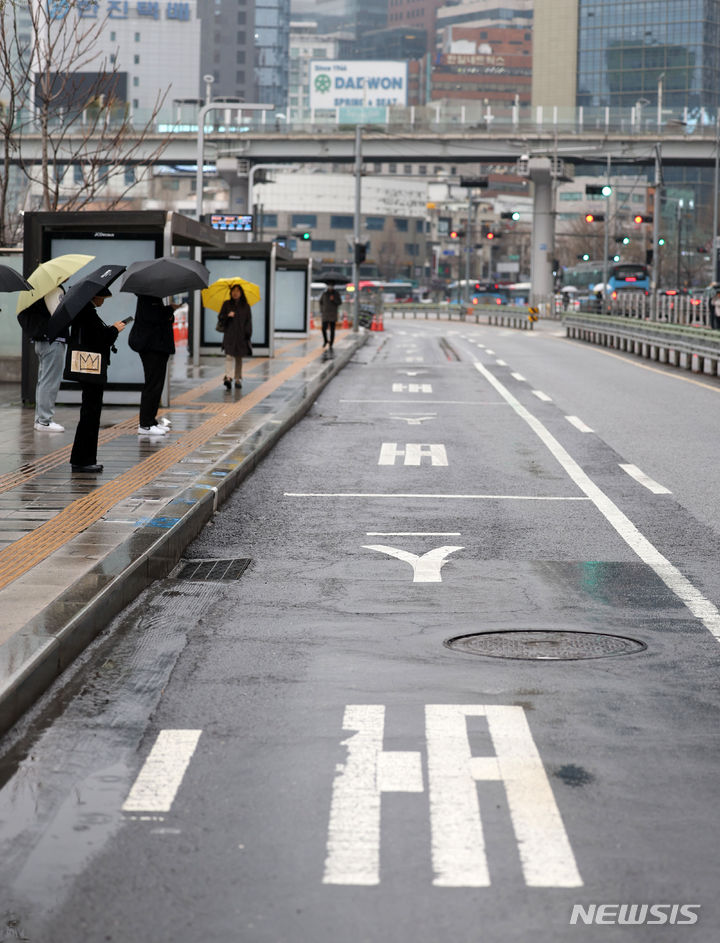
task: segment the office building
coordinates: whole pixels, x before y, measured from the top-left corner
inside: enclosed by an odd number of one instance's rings
[[[629,109],[639,103],[657,106],[659,97],[662,106],[681,118],[686,109],[714,111],[720,103],[720,0],[692,3],[680,0],[535,0],[535,49],[542,48],[545,54],[535,62],[533,81],[533,104],[548,106],[620,107]]]
[[[319,33],[317,21],[309,21],[292,22],[290,26],[289,51],[289,80],[288,100],[286,112],[289,123],[307,122],[311,121],[310,94],[310,60],[326,59],[330,60],[350,58],[355,42],[351,33],[340,33],[325,35]]]
[[[204,2],[200,4],[199,11],[202,38],[200,75],[213,77],[211,93],[214,97],[236,97],[248,101],[257,101],[255,69],[255,0],[213,0],[213,3]],[[203,82],[194,92],[204,98],[207,93]]]

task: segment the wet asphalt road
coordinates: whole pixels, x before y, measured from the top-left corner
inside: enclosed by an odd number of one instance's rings
[[[720,931],[717,879],[718,732],[720,475],[717,465],[720,384],[563,340],[559,326],[545,325],[535,334],[447,324],[397,322],[366,345],[189,549],[187,557],[251,559],[245,574],[231,583],[166,579],[137,599],[5,744],[0,795],[0,880],[5,936],[41,943],[337,943],[485,943],[582,940],[717,941]],[[450,649],[443,643],[460,635],[521,630],[543,635],[495,635],[495,653],[536,657],[491,657]],[[635,641],[633,654],[548,660],[548,633],[569,633],[570,654],[604,654],[615,636]],[[616,926],[617,908],[600,911],[604,924],[585,925],[593,905],[657,905],[648,925]],[[634,478],[621,465],[635,465],[651,480]]]

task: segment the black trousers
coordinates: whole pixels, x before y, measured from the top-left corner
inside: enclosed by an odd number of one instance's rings
[[[157,420],[157,412],[160,402],[166,374],[167,364],[169,358],[168,354],[152,351],[140,353],[144,371],[144,385],[141,395],[139,425],[145,428],[155,425]]]
[[[82,394],[79,420],[71,452],[70,461],[72,465],[91,465],[97,463],[97,451],[100,422],[103,400],[104,384],[80,383]]]
[[[324,344],[329,344],[329,348],[333,346],[336,327],[336,322],[334,321],[328,322],[323,320],[321,325]],[[329,338],[327,337],[329,332]]]

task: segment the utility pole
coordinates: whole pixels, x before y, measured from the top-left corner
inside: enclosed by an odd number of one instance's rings
[[[653,211],[652,248],[651,308],[651,320],[657,320],[660,267],[659,251],[660,223],[662,203],[661,195],[663,185],[662,166],[661,143],[655,145],[655,181]]]
[[[603,303],[603,313],[607,312],[608,306],[609,250],[610,211],[611,177],[611,157],[608,153],[607,159],[606,188],[608,191],[605,198],[604,243],[603,270],[603,289],[602,293]]]
[[[353,302],[353,332],[358,332],[359,326],[360,301],[359,296],[359,264],[358,257],[360,242],[361,223],[362,157],[361,153],[362,137],[362,126],[357,124],[355,135],[355,159],[354,163],[355,185],[355,199],[353,245],[353,283],[354,287]]]

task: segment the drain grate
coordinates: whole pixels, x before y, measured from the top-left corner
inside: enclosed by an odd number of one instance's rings
[[[182,561],[178,568],[172,575],[174,579],[189,581],[229,581],[239,579],[251,563],[251,558],[230,558],[228,559],[202,559]]]
[[[507,630],[486,632],[456,637],[446,640],[444,644],[450,649],[469,654],[499,658],[545,660],[573,660],[605,657],[637,653],[646,649],[646,644],[636,639],[608,634],[589,632],[527,630]]]

